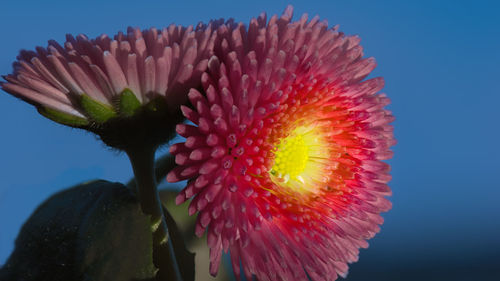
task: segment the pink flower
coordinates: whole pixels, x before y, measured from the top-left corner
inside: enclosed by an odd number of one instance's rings
[[[146,111],[154,112],[161,108],[161,114],[155,113],[154,122],[169,122],[175,116],[180,116],[179,106],[187,101],[187,94],[190,88],[200,87],[200,76],[206,69],[208,59],[213,53],[213,46],[215,38],[211,25],[200,25],[195,29],[172,25],[160,31],[154,28],[141,31],[137,28],[129,28],[126,34],[120,32],[112,39],[103,34],[95,39],[89,39],[84,35],[80,35],[75,38],[69,34],[63,47],[51,39],[47,48],[37,47],[36,51],[21,51],[14,65],[14,73],[3,78],[7,81],[0,84],[4,90],[36,106],[41,113],[57,122],[72,126],[86,128],[102,135],[101,131],[96,129],[109,120],[123,119],[141,112],[141,105],[150,105]],[[121,131],[128,124],[115,129]],[[152,122],[149,113],[147,122]]]
[[[358,37],[344,35],[316,17],[308,21],[306,15],[292,23],[292,8],[288,7],[279,19],[276,15],[267,21],[265,13],[251,21],[247,28],[231,21],[219,27],[214,57],[209,60],[207,72],[202,75],[203,91],[191,90],[189,97],[193,108],[182,106],[183,114],[195,125],[179,124],[176,131],[187,141],[171,146],[170,152],[175,155],[178,166],[167,175],[168,182],[189,181],[177,198],[178,205],[192,197],[189,214],[198,212],[196,234],[200,236],[206,231],[210,250],[210,274],[217,274],[222,250],[230,252],[234,272],[239,279],[242,270],[249,281],[254,274],[260,280],[309,280],[335,280],[337,275],[346,276],[349,264],[358,260],[359,249],[368,247],[366,240],[374,236],[383,220],[379,213],[390,210],[392,204],[384,197],[392,194],[387,184],[390,179],[388,164],[381,161],[393,157],[389,148],[394,144],[391,112],[383,108],[390,102],[386,95],[378,93],[384,86],[383,78],[365,79],[375,66],[374,58],[364,58]]]

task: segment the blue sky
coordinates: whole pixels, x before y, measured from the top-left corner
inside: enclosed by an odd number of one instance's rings
[[[389,161],[392,167],[393,210],[385,215],[386,221],[380,234],[371,241],[371,248],[360,254],[380,259],[397,257],[410,260],[445,259],[464,253],[472,257],[500,251],[500,188],[499,141],[500,69],[500,21],[497,15],[500,6],[493,1],[357,1],[145,1],[10,1],[1,5],[0,24],[3,28],[0,49],[0,74],[8,74],[19,50],[45,46],[48,39],[63,41],[66,33],[76,34],[85,33],[91,38],[104,33],[113,34],[130,26],[161,27],[174,23],[188,25],[216,18],[231,17],[244,22],[264,11],[270,14],[281,13],[288,3],[295,5],[295,18],[304,13],[319,15],[348,34],[359,34],[367,56],[374,56],[379,64],[372,76],[383,76],[386,81],[385,91],[392,100],[390,107],[396,117],[394,124],[398,144],[394,147],[395,157]],[[100,178],[112,181],[125,181],[130,178],[131,169],[124,155],[107,149],[91,134],[59,125],[41,117],[32,107],[4,93],[0,93],[0,172],[2,183],[0,187],[0,265],[4,262],[13,248],[13,243],[21,225],[39,203],[56,191],[88,179]]]

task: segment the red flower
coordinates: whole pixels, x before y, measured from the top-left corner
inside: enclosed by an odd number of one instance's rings
[[[381,161],[392,157],[390,146],[394,144],[391,112],[383,108],[390,102],[386,95],[378,93],[384,85],[383,78],[364,79],[375,67],[374,58],[364,58],[358,37],[345,35],[315,18],[308,21],[305,15],[298,21],[292,22],[292,8],[288,7],[280,18],[274,16],[268,22],[264,14],[251,21],[248,27],[231,21],[219,27],[214,57],[209,61],[208,72],[202,75],[203,94],[193,89],[188,96],[194,108],[182,107],[183,114],[195,125],[179,124],[176,131],[187,140],[172,146],[169,151],[175,155],[178,166],[166,176],[169,183],[188,179],[188,184],[176,199],[179,204],[193,197],[189,207],[190,215],[199,211],[195,233],[200,236],[206,231],[210,253],[212,275],[217,273],[222,251],[229,251],[236,276],[240,276],[240,261],[248,281],[253,273],[260,280],[308,280],[307,275],[313,280],[333,280],[348,273],[348,264],[357,260],[359,249],[369,246],[366,240],[374,236],[383,220],[379,214],[391,208],[391,203],[383,197],[392,194],[386,183],[390,180],[389,165]]]

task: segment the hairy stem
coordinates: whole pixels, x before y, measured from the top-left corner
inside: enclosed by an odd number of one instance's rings
[[[182,279],[176,259],[172,243],[169,237],[168,228],[164,215],[156,184],[154,155],[156,149],[153,147],[140,147],[142,148],[128,150],[127,153],[132,164],[136,183],[136,189],[140,202],[143,213],[151,216],[151,227],[153,235],[153,261],[155,265],[159,270],[157,280],[165,280],[182,281]]]

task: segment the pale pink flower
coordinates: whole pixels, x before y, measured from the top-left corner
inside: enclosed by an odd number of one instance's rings
[[[68,35],[63,46],[51,39],[47,48],[37,47],[35,51],[21,51],[14,65],[14,73],[3,77],[7,81],[0,84],[3,90],[36,106],[42,114],[58,122],[75,127],[82,127],[102,134],[97,128],[103,128],[102,124],[109,120],[122,119],[143,111],[152,111],[157,120],[148,121],[152,123],[178,121],[174,116],[180,116],[179,106],[186,102],[189,89],[200,87],[200,76],[206,68],[208,59],[212,55],[215,36],[211,22],[208,26],[200,24],[195,28],[172,25],[161,30],[153,28],[144,30],[129,27],[126,34],[120,32],[111,38],[104,34],[92,40],[83,35],[75,37]],[[141,107],[150,104],[146,110]]]

